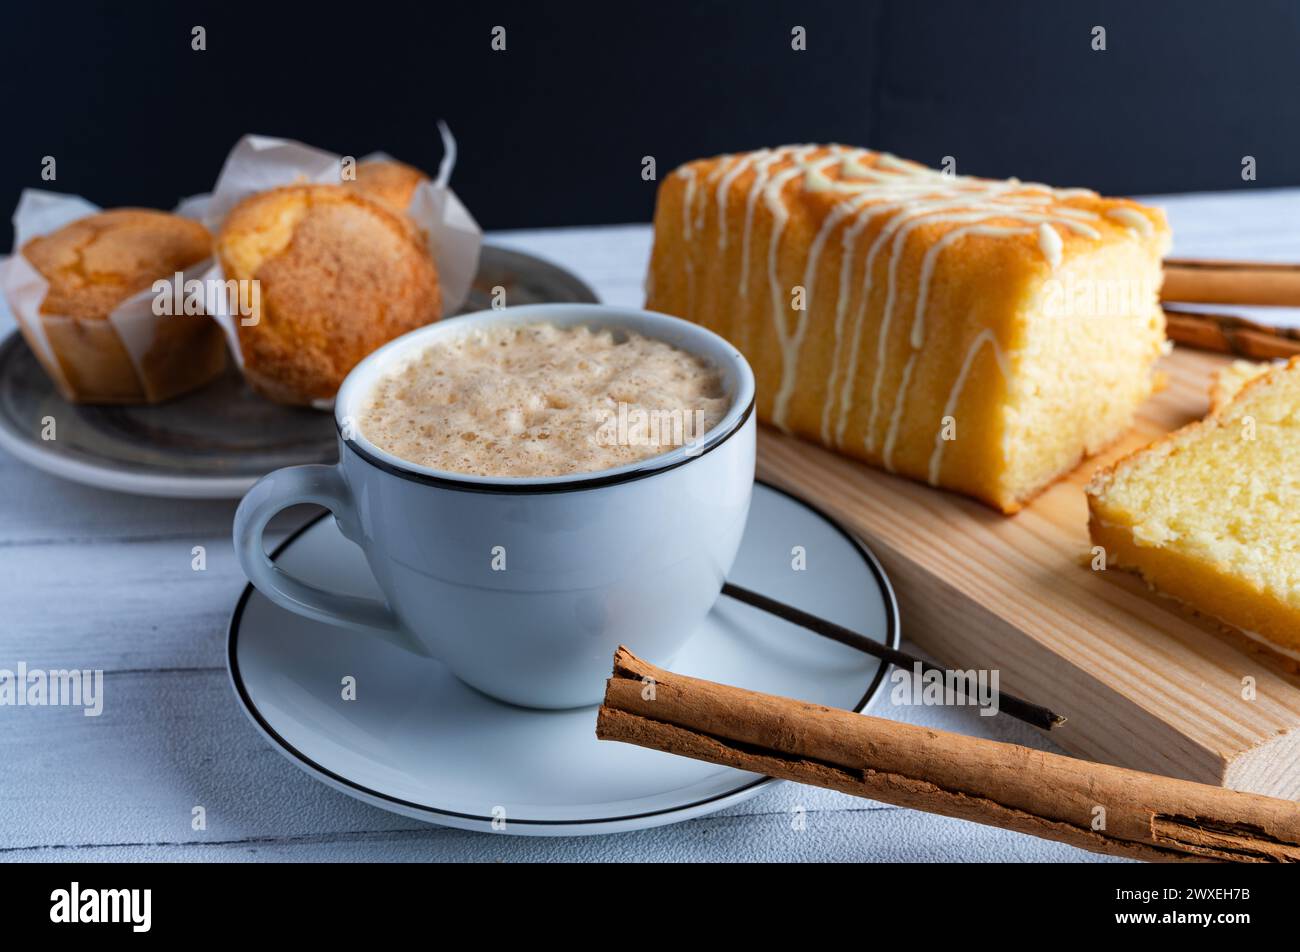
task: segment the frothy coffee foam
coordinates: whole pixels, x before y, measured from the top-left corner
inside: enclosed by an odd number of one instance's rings
[[[445,471],[489,476],[540,477],[610,469],[653,456],[700,437],[722,419],[729,405],[720,373],[706,361],[661,341],[632,333],[542,324],[491,326],[433,343],[399,370],[378,380],[360,416],[359,429],[373,444],[407,461]]]

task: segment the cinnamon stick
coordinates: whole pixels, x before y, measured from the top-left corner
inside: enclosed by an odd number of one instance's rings
[[[1287,358],[1300,354],[1300,330],[1262,325],[1234,315],[1196,312],[1164,307],[1169,338],[1182,345],[1257,360]]]
[[[1300,264],[1201,259],[1166,259],[1163,266],[1164,278],[1161,293],[1162,300],[1187,302],[1300,306]]]
[[[597,720],[597,736],[788,780],[820,786],[884,802],[1018,831],[1098,852],[1154,861],[1300,862],[1300,804],[1089,762],[1019,746],[964,736],[705,681],[657,668],[620,647]]]

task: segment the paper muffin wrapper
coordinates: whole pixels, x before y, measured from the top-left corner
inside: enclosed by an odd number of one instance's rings
[[[49,290],[49,283],[30,263],[20,250],[32,238],[51,233],[75,221],[101,211],[100,207],[82,197],[26,188],[13,215],[14,245],[13,254],[0,265],[0,287],[27,342],[65,398],[74,400],[84,396],[67,377],[46,332],[46,324],[73,323],[84,320],[66,315],[42,313],[41,306]],[[108,314],[107,318],[132,363],[142,391],[148,396],[151,371],[146,368],[146,357],[158,336],[163,321],[171,319],[206,320],[205,316],[156,314],[153,306],[158,294],[151,287],[124,300]],[[212,259],[208,258],[183,271],[181,281],[187,283],[201,278],[210,270]],[[171,285],[176,276],[169,275],[165,277]]]
[[[180,212],[202,220],[215,237],[232,208],[249,195],[291,184],[339,184],[343,156],[293,141],[249,134],[238,141],[227,158],[211,195],[198,195],[181,202]],[[482,237],[481,228],[448,185],[456,157],[456,143],[445,123],[438,124],[445,151],[436,178],[419,184],[406,211],[427,241],[437,267],[444,316],[455,313],[467,298],[477,270]],[[237,327],[244,315],[222,295],[211,295],[209,312],[225,332],[231,352],[242,371],[244,364]],[[212,287],[224,286],[225,277],[219,261],[213,260],[202,278]],[[383,153],[372,153],[358,162],[392,158]],[[312,403],[321,410],[333,407],[333,398]]]

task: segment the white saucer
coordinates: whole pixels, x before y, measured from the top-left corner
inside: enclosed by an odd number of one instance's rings
[[[595,738],[595,708],[540,712],[499,703],[458,682],[437,662],[417,658],[368,635],[306,620],[273,605],[249,586],[243,593],[230,620],[228,663],[237,697],[256,726],[285,756],[322,781],[365,802],[414,818],[466,829],[505,832],[534,835],[612,833],[671,823],[713,812],[753,795],[772,779]],[[756,485],[747,532],[730,579],[891,645],[898,645],[899,625],[893,592],[874,555],[819,512],[777,489]],[[670,667],[681,673],[843,708],[865,710],[883,682],[884,666],[874,659],[724,596]],[[342,538],[332,518],[321,517],[288,539],[273,556],[293,574],[330,590],[378,595],[360,550]],[[343,678],[355,678],[356,700],[342,700]],[[796,546],[806,555],[806,570],[792,569]]]

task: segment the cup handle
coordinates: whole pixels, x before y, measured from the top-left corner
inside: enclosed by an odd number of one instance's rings
[[[247,577],[262,594],[281,607],[311,619],[337,625],[370,629],[385,640],[414,653],[429,655],[404,628],[387,604],[381,601],[331,592],[303,582],[280,569],[265,553],[263,538],[266,525],[281,510],[295,504],[312,503],[330,509],[348,537],[353,536],[354,511],[348,489],[337,466],[314,464],[280,469],[269,474],[256,483],[242,499],[235,514],[233,537],[237,556]]]

